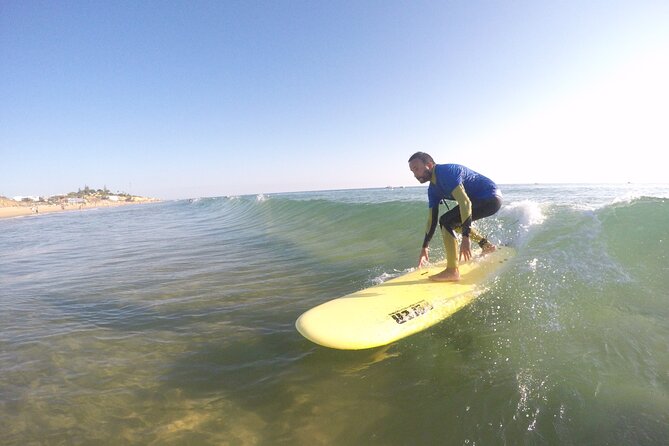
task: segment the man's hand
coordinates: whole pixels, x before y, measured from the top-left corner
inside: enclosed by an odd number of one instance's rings
[[[419,259],[418,267],[419,269],[425,266],[429,263],[429,248],[422,248],[421,251]]]
[[[470,238],[463,235],[462,240],[460,247],[459,261],[466,260],[464,261],[468,261],[470,260],[472,256],[470,242]]]

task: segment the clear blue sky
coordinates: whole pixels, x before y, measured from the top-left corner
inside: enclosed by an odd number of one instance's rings
[[[0,195],[53,195],[88,185],[166,198],[418,184],[408,170],[406,159],[416,150],[428,151],[440,162],[464,163],[501,183],[566,182],[665,182],[669,137],[669,1],[589,1],[154,1],[56,1],[2,0],[0,10]]]

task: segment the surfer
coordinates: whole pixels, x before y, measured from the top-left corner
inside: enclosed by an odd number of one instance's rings
[[[429,278],[436,281],[458,281],[460,277],[458,262],[462,260],[468,261],[472,257],[470,239],[478,243],[484,254],[495,251],[496,247],[481,234],[471,227],[473,221],[493,215],[500,209],[502,202],[501,193],[495,183],[488,178],[462,165],[456,164],[436,164],[429,154],[422,152],[417,152],[409,158],[409,166],[416,179],[421,183],[429,182],[428,192],[429,208],[428,223],[419,259],[419,269],[429,261],[429,244],[439,222],[445,246],[447,265],[447,269]],[[454,200],[459,204],[439,217],[439,205],[442,200]],[[462,235],[458,257],[456,231]]]

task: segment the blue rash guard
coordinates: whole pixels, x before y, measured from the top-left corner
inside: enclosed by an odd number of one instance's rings
[[[496,184],[488,178],[462,165],[456,164],[441,164],[434,167],[433,179],[430,183],[428,190],[429,208],[437,207],[442,199],[453,200],[452,192],[458,185],[462,184],[469,199],[481,199],[492,198],[500,195]]]
[[[439,207],[441,200],[455,200],[452,193],[461,184],[470,201],[475,202],[482,200],[487,200],[497,197],[501,198],[501,194],[496,184],[488,178],[462,165],[456,164],[441,164],[435,165],[428,190],[428,195],[430,212],[425,237],[423,243],[423,248],[427,248],[437,226]],[[471,214],[462,222],[462,231],[463,235],[469,235],[472,218]],[[487,243],[484,238],[480,240]]]

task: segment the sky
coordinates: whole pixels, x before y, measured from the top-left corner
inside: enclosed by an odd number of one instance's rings
[[[59,1],[1,0],[0,5],[0,196],[49,196],[89,186],[166,199],[316,190],[419,185],[408,170],[408,156],[419,150],[430,153],[438,163],[462,163],[502,184],[533,183],[668,182],[666,171],[669,136],[669,7],[667,0],[545,1],[538,0],[348,1],[195,1]]]

